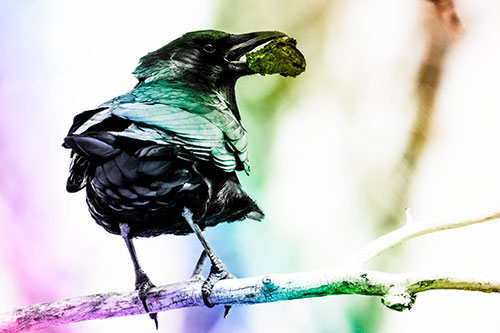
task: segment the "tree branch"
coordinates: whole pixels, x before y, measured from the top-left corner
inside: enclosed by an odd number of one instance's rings
[[[500,212],[483,217],[464,221],[435,224],[415,224],[407,211],[407,224],[401,228],[377,239],[353,255],[350,259],[355,261],[355,265],[350,265],[338,270],[284,274],[276,274],[240,279],[223,280],[216,284],[210,297],[210,302],[219,305],[252,304],[334,295],[353,294],[382,297],[382,304],[394,310],[401,311],[412,308],[417,293],[434,289],[450,289],[500,293],[500,277],[481,274],[453,274],[425,272],[401,274],[395,274],[373,271],[364,271],[356,268],[383,251],[407,240],[426,234],[480,223],[500,218]],[[12,333],[39,329],[73,322],[141,314],[145,313],[144,308],[137,296],[137,291],[119,293],[115,292],[71,298],[64,300],[28,306],[0,315],[0,332]],[[201,293],[203,278],[199,276],[188,280],[151,289],[147,299],[148,306],[152,312],[159,312],[187,307],[204,306]]]
[[[254,304],[332,295],[352,294],[376,296],[381,296],[384,305],[394,310],[400,311],[412,308],[417,293],[434,289],[449,289],[488,292],[500,292],[500,279],[483,276],[439,273],[418,273],[394,274],[372,271],[361,271],[341,270],[335,271],[307,272],[288,274],[276,274],[240,279],[224,280],[217,283],[211,296],[211,302],[220,305]],[[40,329],[66,323],[133,315],[145,313],[135,291],[131,292],[99,294],[72,298],[60,301],[29,306],[0,316],[0,332],[19,332]],[[148,296],[148,305],[152,311],[157,312],[204,305],[201,294],[202,280],[192,279],[184,282],[153,288]]]
[[[500,218],[500,213],[498,212],[485,216],[467,220],[456,222],[430,223],[414,223],[408,209],[407,211],[407,223],[403,227],[378,238],[364,247],[348,258],[345,264],[346,266],[355,267],[361,267],[369,260],[377,256],[382,252],[406,241],[426,234],[452,229],[458,228],[481,223],[486,222]]]

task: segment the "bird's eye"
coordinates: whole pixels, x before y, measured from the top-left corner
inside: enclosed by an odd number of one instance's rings
[[[215,51],[215,47],[211,44],[208,44],[204,46],[203,49],[205,52],[209,53],[213,53]]]

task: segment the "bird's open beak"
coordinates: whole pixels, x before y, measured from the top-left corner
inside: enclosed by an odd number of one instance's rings
[[[228,63],[231,70],[235,73],[241,75],[254,74],[256,73],[250,70],[245,60],[239,60],[246,53],[265,43],[277,38],[288,36],[280,31],[263,31],[261,32],[254,32],[245,34],[233,35],[229,35],[229,43],[230,47],[226,55],[225,59]]]

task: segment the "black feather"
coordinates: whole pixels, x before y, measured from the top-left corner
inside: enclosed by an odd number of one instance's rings
[[[70,175],[68,178],[66,187],[67,191],[71,193],[78,192],[86,186],[87,178],[87,171],[89,167],[89,161],[81,156],[79,155],[75,155],[71,162],[70,169]]]
[[[77,135],[67,136],[65,139],[65,144],[78,154],[90,161],[98,161],[107,160],[110,158],[115,156],[120,153],[120,149],[114,148],[112,144],[116,140],[111,134],[102,132],[100,133],[91,133],[84,135]]]
[[[68,135],[71,135],[87,121],[93,116],[97,113],[105,109],[106,108],[98,108],[91,110],[85,111],[79,114],[74,117],[73,123],[69,130]]]

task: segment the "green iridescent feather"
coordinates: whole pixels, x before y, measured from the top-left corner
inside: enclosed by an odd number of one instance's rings
[[[248,155],[248,139],[245,131],[226,104],[221,102],[221,97],[216,94],[200,94],[184,86],[180,87],[176,84],[163,83],[162,89],[148,89],[138,88],[128,94],[120,96],[100,106],[105,107],[110,107],[111,113],[119,117],[161,128],[175,134],[177,138],[188,151],[203,159],[214,159],[215,164],[222,169],[230,172],[238,169],[239,164],[248,174],[250,170]],[[139,135],[146,136],[148,130],[144,129],[140,131],[123,131],[115,135],[133,137]],[[159,142],[167,139],[158,137]]]

